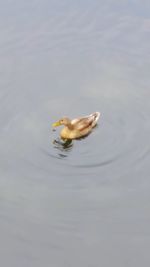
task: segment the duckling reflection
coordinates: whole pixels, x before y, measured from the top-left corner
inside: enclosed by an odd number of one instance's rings
[[[67,154],[64,154],[64,152],[70,152],[73,146],[73,141],[71,140],[67,140],[69,139],[62,141],[59,139],[56,140],[56,138],[53,142],[54,146],[54,148],[58,149],[60,152],[63,152],[63,155],[62,153],[59,153],[59,155],[62,159],[63,158],[67,157]]]

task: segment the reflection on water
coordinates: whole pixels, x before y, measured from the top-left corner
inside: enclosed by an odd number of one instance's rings
[[[57,154],[61,157],[59,158],[63,158],[67,157],[68,153],[65,152],[68,152],[72,149],[73,145],[73,141],[71,140],[67,140],[63,141],[59,139],[53,141],[54,147],[55,148],[62,152],[63,153],[59,153]]]
[[[149,113],[150,83],[149,75],[150,63],[150,21],[149,17],[150,7],[148,1],[117,1],[101,0],[87,1],[83,0],[69,1],[65,0],[25,1],[1,1],[0,18],[0,58],[1,62],[0,69],[0,190],[0,223],[1,249],[0,254],[2,266],[23,267],[30,266],[34,267],[49,266],[75,267],[124,266],[149,266],[150,260],[149,250],[150,242],[149,234],[150,186],[150,147],[149,143],[150,129]],[[69,143],[64,142],[58,138],[58,132],[52,132],[50,126],[56,119],[64,116],[77,117],[83,114],[90,114],[94,110],[99,110],[103,113],[98,125],[87,138]]]

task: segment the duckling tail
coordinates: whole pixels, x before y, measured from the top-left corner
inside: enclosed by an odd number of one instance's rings
[[[100,116],[100,112],[96,112],[91,115],[95,118],[94,119],[95,122],[96,124]]]

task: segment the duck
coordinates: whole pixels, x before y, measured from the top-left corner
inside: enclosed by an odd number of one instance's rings
[[[98,120],[100,116],[100,112],[95,112],[89,115],[73,119],[72,120],[67,117],[64,117],[62,118],[58,121],[52,124],[52,127],[56,128],[55,127],[64,125],[65,127],[60,131],[60,135],[61,139],[66,140],[68,140],[79,139],[88,135],[97,124]]]

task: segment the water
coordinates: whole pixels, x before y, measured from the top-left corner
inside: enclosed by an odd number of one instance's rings
[[[150,184],[150,145],[149,141],[150,131],[150,122],[149,118],[150,110],[150,80],[149,76],[150,62],[150,6],[148,1],[95,1],[69,1],[65,0],[59,1],[32,1],[7,0],[1,1],[0,18],[0,174],[0,255],[2,267],[30,266],[97,267],[148,266],[150,262],[149,248],[150,244],[150,231],[149,227],[150,213],[150,196],[149,192]],[[82,140],[73,142],[67,149],[52,141],[59,139],[59,129],[53,133],[50,125],[65,114],[72,118],[89,114],[95,111],[101,111],[101,117],[99,124],[88,137]]]

